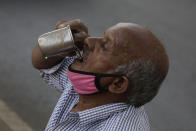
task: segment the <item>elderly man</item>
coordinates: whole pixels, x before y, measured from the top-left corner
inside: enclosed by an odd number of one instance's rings
[[[132,23],[120,23],[111,27],[105,31],[104,36],[99,38],[95,37],[90,37],[88,34],[88,28],[78,20],[64,21],[57,22],[56,29],[57,29],[70,25],[74,37],[75,43],[84,53],[82,59],[78,59],[73,50],[66,51],[62,54],[45,59],[40,51],[38,44],[35,47],[32,54],[32,62],[33,66],[41,71],[41,76],[47,84],[56,88],[62,92],[62,94],[50,118],[45,130],[50,131],[56,130],[61,131],[98,131],[149,131],[150,129],[147,115],[145,112],[143,105],[147,103],[153,99],[157,93],[163,80],[165,79],[168,71],[168,57],[164,48],[160,41],[146,28],[140,25]]]

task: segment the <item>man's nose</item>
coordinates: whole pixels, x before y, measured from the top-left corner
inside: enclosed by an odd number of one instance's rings
[[[93,50],[94,49],[96,44],[98,44],[101,39],[101,37],[88,37],[84,40],[84,44],[87,44],[89,48],[89,49]]]

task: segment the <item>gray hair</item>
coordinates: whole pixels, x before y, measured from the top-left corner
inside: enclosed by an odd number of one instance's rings
[[[128,103],[135,106],[135,107],[139,107],[150,101],[155,97],[158,92],[160,86],[164,78],[163,77],[159,71],[159,69],[156,69],[155,64],[152,63],[151,60],[146,60],[138,59],[140,60],[135,60],[130,62],[126,64],[120,65],[116,68],[115,72],[125,74],[129,81],[129,85],[131,89],[128,96]]]

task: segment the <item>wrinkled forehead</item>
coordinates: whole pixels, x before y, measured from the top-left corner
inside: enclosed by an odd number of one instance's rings
[[[112,33],[112,34],[120,31],[126,28],[127,27],[123,24],[117,24],[107,29],[105,33]],[[123,25],[124,25],[124,26],[123,27]]]
[[[145,39],[143,37],[147,36],[149,34],[149,30],[145,27],[134,23],[119,23],[115,25],[106,30],[106,34],[110,34],[115,40],[116,41],[122,43],[126,42],[125,41],[129,42],[134,41],[135,38],[141,39]]]
[[[108,30],[113,30],[126,29],[130,29],[134,27],[139,27],[139,25],[134,23],[119,23],[109,28]]]
[[[114,40],[115,42],[120,43],[125,43],[123,42],[131,39],[131,37],[132,31],[130,25],[130,23],[121,23],[117,24],[109,28],[105,31],[105,35],[108,36]]]
[[[107,29],[106,31],[110,31],[108,32],[113,31],[118,31],[116,32],[121,31],[130,31],[128,32],[134,31],[132,32],[137,31],[141,30],[140,31],[144,30],[144,27],[140,25],[133,23],[119,23]]]

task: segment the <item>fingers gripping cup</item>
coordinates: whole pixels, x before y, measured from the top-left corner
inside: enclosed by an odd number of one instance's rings
[[[75,50],[77,53],[78,48],[75,46],[74,41],[71,30],[69,25],[63,28],[46,33],[42,35],[38,38],[38,44],[42,53],[46,60],[49,57],[56,55],[62,52],[62,51]]]

